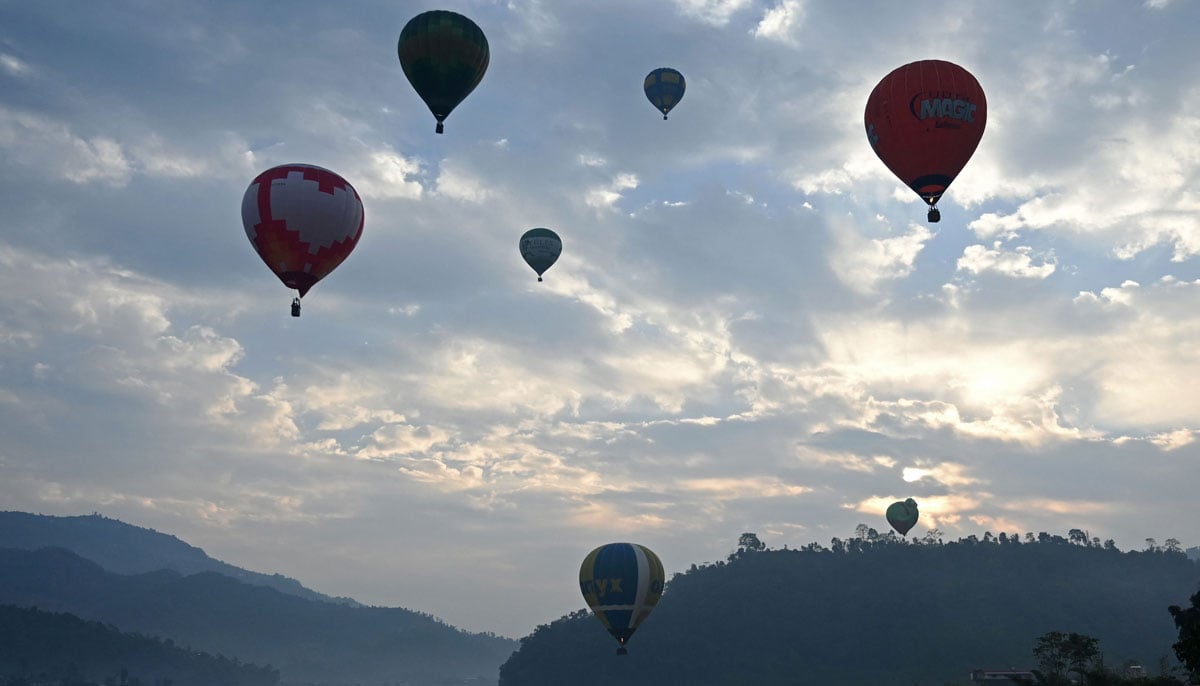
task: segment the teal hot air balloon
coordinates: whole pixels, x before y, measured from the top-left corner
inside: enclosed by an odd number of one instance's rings
[[[432,10],[413,17],[402,30],[398,42],[398,56],[405,75],[437,120],[436,133],[443,133],[443,122],[453,109],[469,95],[480,82],[489,64],[490,54],[487,40],[481,29],[469,18],[450,11]]]
[[[545,228],[533,228],[523,234],[519,242],[519,250],[526,263],[537,273],[539,282],[543,281],[542,274],[554,264],[562,252],[562,242],[558,235],[552,230]]]
[[[599,620],[620,644],[617,653],[622,656],[627,653],[625,644],[658,603],[663,591],[665,580],[664,568],[657,555],[644,546],[630,543],[610,543],[594,549],[584,560],[579,575],[580,587],[588,606]]]
[[[662,112],[665,121],[668,113],[682,98],[686,88],[686,83],[682,74],[678,70],[663,67],[655,69],[648,74],[644,81],[644,91],[646,96],[658,111]]]
[[[901,536],[905,536],[907,533],[917,522],[919,515],[917,504],[911,497],[902,502],[898,501],[890,505],[886,511],[886,518],[889,523]]]

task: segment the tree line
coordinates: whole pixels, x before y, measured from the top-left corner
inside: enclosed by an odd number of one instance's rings
[[[734,551],[718,562],[695,565],[671,578],[659,605],[628,644],[629,655],[616,659],[608,632],[583,609],[537,628],[501,668],[501,685],[606,684],[616,680],[634,686],[665,683],[770,684],[818,683],[842,686],[895,683],[926,685],[969,684],[972,670],[1011,664],[1046,674],[1033,655],[1037,637],[1064,630],[1093,638],[1104,646],[1105,683],[1123,683],[1125,664],[1147,666],[1153,677],[1183,678],[1186,661],[1172,649],[1180,634],[1167,610],[1200,588],[1200,565],[1187,558],[1174,540],[1127,552],[1076,529],[1062,535],[1001,533],[947,540],[935,530],[909,540],[861,524],[851,536],[794,548],[770,549],[756,534],[742,534]],[[1161,676],[1157,667],[1165,662],[1169,669]]]

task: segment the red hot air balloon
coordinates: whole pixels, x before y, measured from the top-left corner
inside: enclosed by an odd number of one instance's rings
[[[251,183],[243,196],[242,217],[246,233],[259,256],[287,287],[298,290],[301,298],[315,284],[343,262],[355,247],[361,235],[364,217],[362,201],[354,188],[337,173],[313,165],[289,164],[271,168],[261,173]],[[300,299],[293,299],[292,314],[299,317]]]
[[[936,203],[978,147],[986,124],[986,98],[977,80],[960,66],[942,60],[925,60],[904,65],[891,72],[875,87],[867,101],[865,116],[866,133],[874,150],[887,167],[929,205],[929,222],[935,222],[941,218]]]

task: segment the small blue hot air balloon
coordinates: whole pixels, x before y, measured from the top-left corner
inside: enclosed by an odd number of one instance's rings
[[[686,83],[682,74],[678,70],[663,67],[653,70],[646,77],[644,83],[644,91],[646,96],[656,109],[662,112],[665,121],[668,113],[682,98],[686,88]]]
[[[618,655],[627,654],[625,644],[658,603],[664,589],[665,577],[663,565],[657,555],[644,546],[630,543],[610,543],[594,549],[584,560],[579,575],[580,587],[589,608],[619,643]]]
[[[542,274],[554,264],[562,252],[562,242],[558,235],[552,230],[545,228],[533,228],[523,234],[519,242],[519,250],[526,263],[537,273],[539,282],[543,281]]]

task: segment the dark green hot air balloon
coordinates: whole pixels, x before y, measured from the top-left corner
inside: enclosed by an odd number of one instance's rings
[[[902,502],[898,501],[889,506],[886,511],[886,518],[889,523],[901,536],[905,536],[907,533],[917,522],[919,515],[917,503],[913,499],[909,498]]]
[[[644,81],[644,91],[646,96],[656,109],[663,113],[663,120],[667,120],[667,114],[683,97],[687,85],[683,76],[678,70],[663,67],[655,69],[647,75]]]
[[[519,249],[523,258],[532,269],[537,273],[539,282],[543,281],[542,274],[555,263],[562,251],[562,241],[554,231],[544,228],[533,228],[523,234],[519,242]]]
[[[469,95],[480,82],[489,64],[490,54],[487,39],[479,27],[467,17],[450,11],[432,10],[413,17],[402,30],[398,42],[399,59],[406,77],[437,119],[436,133],[443,133],[443,122],[453,109]]]

